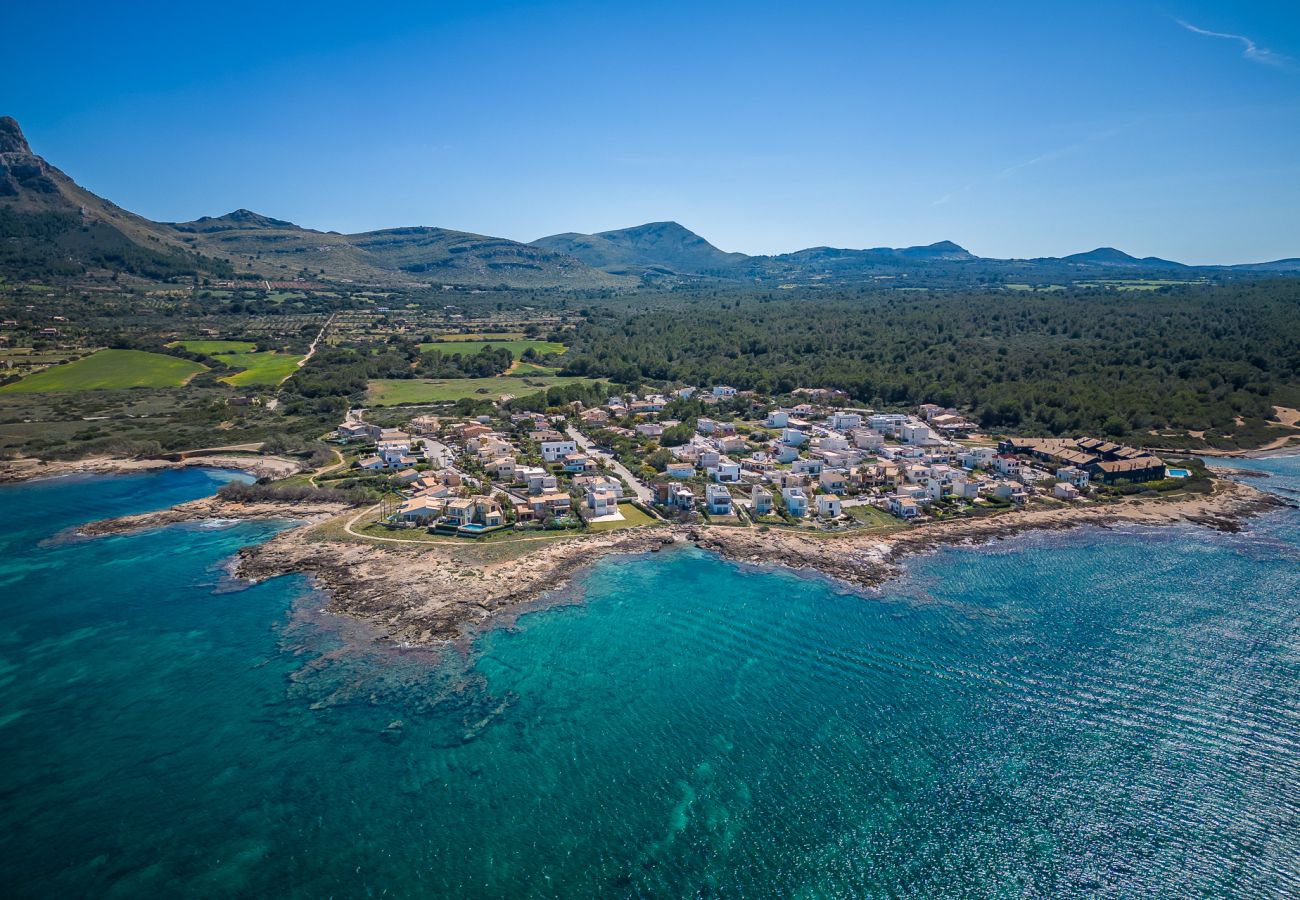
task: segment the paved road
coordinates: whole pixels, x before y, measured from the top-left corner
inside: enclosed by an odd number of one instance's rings
[[[429,461],[438,468],[442,469],[451,467],[455,457],[454,452],[446,445],[432,438],[423,438],[433,451],[433,458]]]
[[[632,489],[639,500],[648,504],[653,502],[653,493],[646,485],[614,457],[595,447],[593,443],[572,426],[568,426],[566,430],[567,434],[583,451],[604,461],[608,467],[621,476]]]

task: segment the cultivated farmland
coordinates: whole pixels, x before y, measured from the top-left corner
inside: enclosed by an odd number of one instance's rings
[[[201,364],[193,361],[137,350],[105,349],[73,362],[41,370],[18,382],[0,388],[2,393],[60,392],[133,388],[156,388],[180,386],[197,374],[208,369]]]

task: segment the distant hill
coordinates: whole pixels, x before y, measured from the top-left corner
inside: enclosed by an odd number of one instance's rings
[[[1175,271],[1207,278],[1233,277],[1235,273],[1260,275],[1300,272],[1300,260],[1292,259],[1237,266],[1192,266],[1156,257],[1139,258],[1108,246],[1070,256],[1029,259],[1001,259],[980,257],[951,241],[900,248],[881,247],[865,249],[814,247],[777,255],[755,256],[720,251],[705,239],[674,222],[662,222],[594,234],[564,233],[532,241],[533,245],[573,255],[593,267],[622,275],[640,275],[643,280],[674,276],[785,284],[847,284],[868,282],[922,286],[947,286],[1027,282],[1032,284],[1113,278],[1120,269],[1127,278],[1144,274],[1166,276]]]
[[[293,275],[304,269],[312,276],[366,283],[415,283],[521,287],[613,287],[625,282],[619,277],[590,267],[570,256],[503,239],[432,227],[405,227],[353,234],[317,231],[243,209],[218,217],[208,217],[169,226],[200,250],[238,259],[240,264],[263,272],[289,271]]]
[[[244,209],[182,223],[160,223],[141,217],[89,192],[33,152],[14,118],[0,119],[0,276],[28,279],[110,276],[120,272],[157,280],[192,275],[220,277],[254,274],[264,277],[293,276],[306,269],[313,278],[371,284],[413,283],[489,287],[617,287],[630,281],[593,268],[572,257],[509,240],[437,228],[398,228],[352,235],[316,231]]]
[[[1274,272],[1279,273],[1300,272],[1300,258],[1288,258],[1267,262],[1235,265],[1228,267],[1234,270],[1252,272]]]
[[[998,259],[978,257],[952,241],[900,248],[855,249],[816,247],[765,257],[725,251],[674,221],[658,222],[593,234],[563,233],[526,243],[435,227],[400,227],[356,234],[317,231],[245,209],[180,223],[153,222],[91,193],[33,152],[14,118],[0,117],[0,276],[13,279],[110,278],[122,273],[156,280],[192,276],[228,278],[246,276],[285,281],[302,275],[312,280],[387,285],[589,289],[718,280],[777,286],[880,283],[920,287],[944,287],[974,284],[1048,284],[1146,274],[1221,279],[1300,273],[1300,258],[1235,266],[1189,266],[1155,257],[1137,258],[1109,246],[1060,258]]]
[[[0,272],[10,277],[29,278],[81,275],[94,270],[107,274],[122,272],[149,278],[164,278],[195,274],[230,275],[231,265],[193,250],[169,227],[140,217],[82,188],[61,171],[33,153],[17,122],[12,117],[0,117]]]
[[[531,242],[532,246],[571,255],[594,267],[622,274],[657,272],[693,275],[727,275],[750,258],[744,254],[721,251],[706,240],[675,222],[652,222],[644,225],[592,234],[566,233],[542,238]]]
[[[1102,247],[1091,251],[1069,255],[1059,259],[1064,263],[1111,267],[1149,269],[1173,269],[1188,268],[1185,264],[1153,257],[1137,258],[1114,248]]]

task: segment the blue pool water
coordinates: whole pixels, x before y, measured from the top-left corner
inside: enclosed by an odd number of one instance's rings
[[[1189,470],[1182,468],[1166,468],[1166,476],[1174,478],[1187,478],[1190,474]]]
[[[1077,531],[952,550],[912,561],[906,576],[869,598],[839,591],[825,581],[739,568],[693,550],[601,561],[561,603],[480,636],[465,655],[383,651],[359,627],[321,612],[322,598],[296,577],[237,590],[223,564],[240,546],[268,538],[277,526],[186,527],[87,541],[60,537],[72,523],[171,504],[216,489],[212,475],[191,471],[0,488],[0,889],[6,897],[109,896],[858,897],[1281,897],[1300,893],[1300,514],[1288,509],[1231,536],[1194,528]],[[1250,463],[1279,494],[1300,491],[1300,459]]]

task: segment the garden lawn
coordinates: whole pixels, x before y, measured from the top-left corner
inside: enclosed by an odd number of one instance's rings
[[[616,530],[647,525],[656,525],[661,523],[630,503],[619,503],[619,510],[625,519],[621,521],[600,522],[592,523],[587,527],[593,532],[600,532]]]
[[[139,350],[105,349],[76,361],[38,371],[18,382],[0,388],[1,393],[63,392],[136,388],[155,388],[178,387],[208,368],[197,362]]]
[[[901,520],[884,511],[868,505],[856,505],[851,507],[846,507],[845,512],[858,521],[868,526],[875,527],[893,527],[902,524]]]

